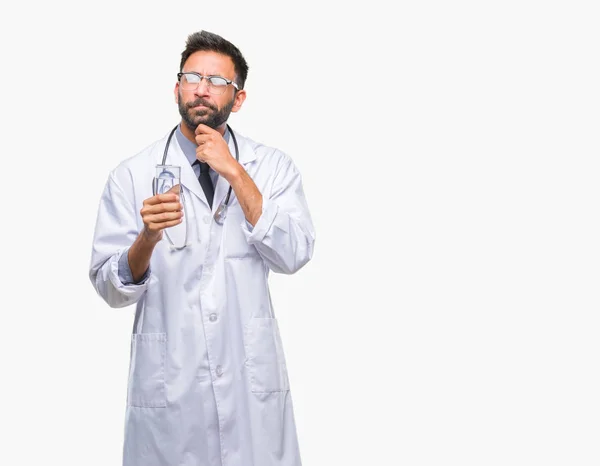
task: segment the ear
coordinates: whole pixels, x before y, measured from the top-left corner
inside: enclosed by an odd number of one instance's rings
[[[240,110],[246,98],[246,91],[242,89],[238,91],[236,95],[234,100],[234,104],[231,111],[236,112]]]
[[[177,103],[178,105],[179,95],[179,82],[177,82],[174,89],[175,103]]]

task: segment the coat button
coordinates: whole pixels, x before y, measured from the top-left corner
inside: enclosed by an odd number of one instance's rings
[[[207,215],[208,216],[204,216],[203,220],[205,224],[209,224],[211,221],[211,216]]]
[[[211,322],[215,322],[217,319],[217,315],[216,313],[212,313],[211,315],[210,313],[209,319]]]
[[[220,377],[223,375],[223,371],[222,366],[218,365],[216,368],[216,374],[219,378]]]

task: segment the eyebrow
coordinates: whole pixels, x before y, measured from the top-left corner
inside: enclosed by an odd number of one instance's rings
[[[198,74],[198,75],[211,77],[212,76],[224,77],[224,78],[226,77],[222,74],[215,73],[203,75],[204,74],[194,71],[184,71],[181,73],[189,73]],[[230,78],[225,78],[228,79]]]

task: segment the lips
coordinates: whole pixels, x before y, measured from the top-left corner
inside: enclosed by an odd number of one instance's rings
[[[188,105],[189,108],[196,109],[209,109],[213,110],[213,107],[207,103],[205,102],[197,101],[189,104]]]

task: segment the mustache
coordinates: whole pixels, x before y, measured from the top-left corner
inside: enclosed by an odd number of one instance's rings
[[[199,105],[202,105],[206,107],[216,111],[217,109],[215,106],[205,100],[201,98],[199,98],[185,105],[189,108],[192,108]]]

